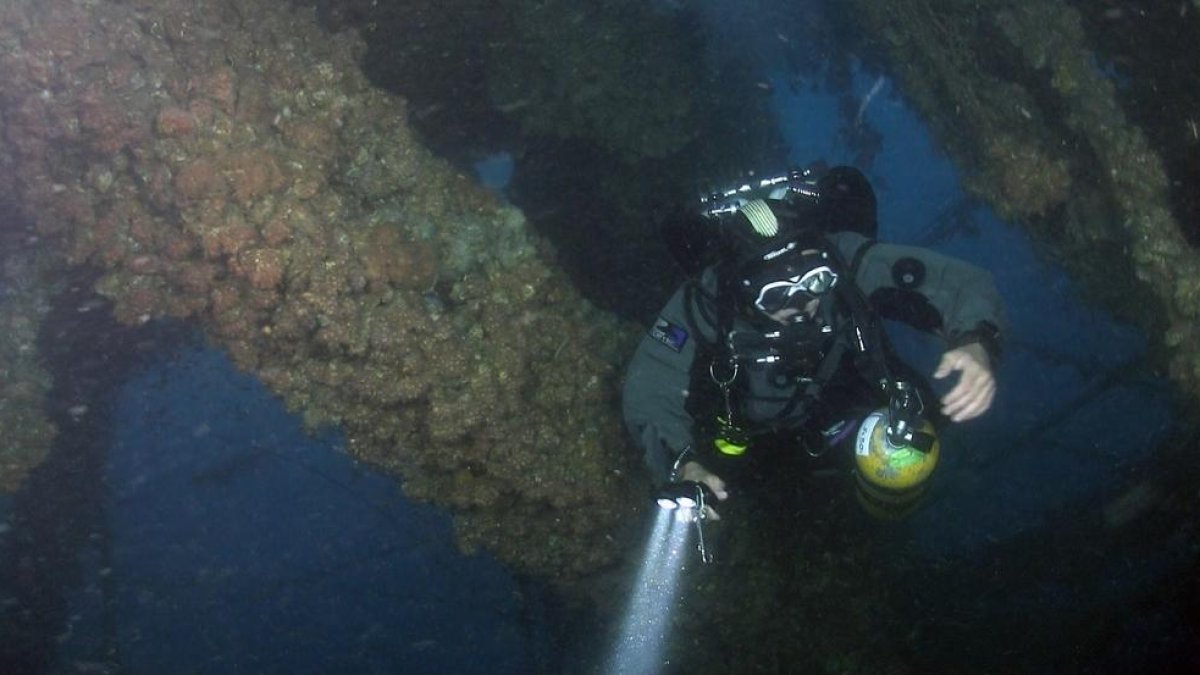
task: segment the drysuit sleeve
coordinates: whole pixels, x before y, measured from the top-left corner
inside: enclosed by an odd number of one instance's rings
[[[636,444],[643,450],[647,466],[655,483],[660,484],[667,480],[671,465],[678,453],[694,443],[694,422],[686,408],[693,364],[697,357],[697,341],[711,339],[715,332],[712,326],[695,325],[704,322],[698,311],[690,311],[686,304],[699,302],[685,286],[675,293],[640,343],[627,369],[623,391],[623,412],[625,423]]]
[[[999,356],[1001,336],[1006,332],[1006,319],[1003,303],[989,272],[972,264],[922,248],[888,243],[875,243],[863,252],[855,280],[874,309],[883,317],[902,321],[915,327],[944,337],[951,348],[975,342],[982,343],[994,362]]]

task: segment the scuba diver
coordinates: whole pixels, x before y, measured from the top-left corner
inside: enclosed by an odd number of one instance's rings
[[[718,518],[712,504],[727,499],[726,470],[749,455],[757,459],[784,452],[848,460],[852,449],[859,502],[874,516],[902,518],[918,506],[939,451],[934,422],[963,422],[980,416],[991,407],[996,388],[994,370],[1004,326],[1004,308],[988,271],[924,249],[874,241],[877,228],[875,195],[864,174],[851,167],[834,167],[817,176],[815,170],[795,171],[701,199],[701,210],[683,210],[665,220],[662,231],[688,279],[675,293],[639,345],[627,369],[623,395],[624,418],[660,491],[687,485],[700,498],[701,518]],[[932,377],[958,379],[940,401],[940,411],[925,405],[936,400],[925,380],[893,355],[881,319],[897,320],[944,339],[946,349]]]

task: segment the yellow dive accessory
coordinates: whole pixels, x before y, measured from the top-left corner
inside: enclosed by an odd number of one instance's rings
[[[746,453],[751,441],[747,433],[731,424],[727,417],[716,417],[717,432],[714,442],[716,449],[722,454],[728,456],[740,456]]]
[[[897,445],[888,436],[889,413],[887,408],[882,408],[870,414],[860,426],[855,443],[855,457],[857,469],[857,494],[859,502],[868,513],[876,517],[892,520],[903,518],[916,510],[927,489],[927,482],[938,462],[940,447],[933,424],[924,419],[918,419],[914,427],[916,432],[933,440],[927,451],[923,451],[910,444]]]

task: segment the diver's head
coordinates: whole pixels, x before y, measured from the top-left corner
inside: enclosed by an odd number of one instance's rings
[[[798,212],[784,203],[771,200],[755,200],[744,205],[728,224],[726,277],[725,282],[740,313],[752,319],[769,319],[782,324],[797,323],[812,320],[822,300],[838,282],[838,274],[827,248],[828,244],[820,232],[805,222],[806,213]]]
[[[792,242],[782,248],[778,258],[745,269],[736,281],[742,305],[748,310],[782,324],[798,323],[813,319],[819,307],[821,299],[828,294],[839,279],[825,251],[817,248],[805,248],[798,242]]]

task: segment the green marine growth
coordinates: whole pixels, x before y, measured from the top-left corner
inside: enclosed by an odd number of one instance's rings
[[[1187,242],[1171,214],[1164,163],[1122,111],[1111,78],[1095,65],[1103,60],[1089,44],[1077,10],[1062,0],[1013,3],[990,0],[968,4],[944,0],[854,0],[843,5],[847,20],[859,26],[876,53],[882,53],[908,99],[929,123],[937,139],[963,169],[966,187],[1007,218],[1022,226],[1074,276],[1093,299],[1157,336],[1172,377],[1192,398],[1200,398],[1200,258]]]

